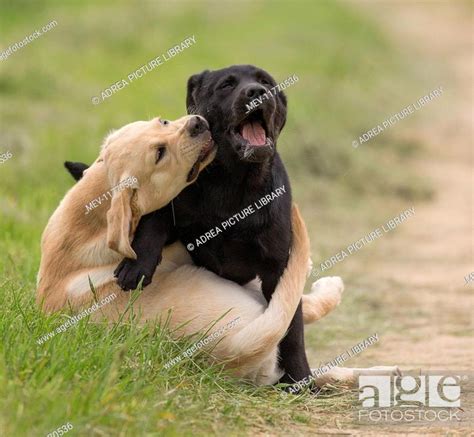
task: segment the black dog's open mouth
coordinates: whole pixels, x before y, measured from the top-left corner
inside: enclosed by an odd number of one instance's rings
[[[215,145],[212,136],[202,149],[196,161],[189,172],[187,178],[187,182],[190,182],[197,178],[199,174],[201,164],[207,160],[207,159],[215,149]]]
[[[271,146],[272,142],[268,135],[268,128],[262,110],[258,110],[253,112],[240,123],[236,128],[235,132],[239,136],[248,144],[245,145],[254,147]]]

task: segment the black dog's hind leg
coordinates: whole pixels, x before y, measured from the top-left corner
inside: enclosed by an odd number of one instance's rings
[[[165,207],[142,217],[137,227],[132,244],[132,247],[137,255],[137,260],[126,258],[120,263],[114,273],[117,278],[119,286],[126,291],[136,289],[141,279],[144,278],[142,285],[144,287],[150,284],[156,268],[162,259],[162,251],[165,245],[171,242],[173,238],[173,222],[170,204]]]
[[[65,167],[73,177],[76,181],[78,181],[82,178],[84,171],[88,169],[90,167],[89,166],[83,163],[66,161],[64,164]]]
[[[280,367],[284,369],[285,373],[279,382],[290,384],[300,381],[311,375],[311,370],[306,355],[304,337],[304,327],[302,307],[302,301],[300,301],[287,333],[280,343],[279,348],[280,355],[279,362]]]
[[[293,384],[311,375],[311,370],[306,355],[304,337],[304,327],[302,307],[302,301],[300,301],[285,337],[282,340],[279,345],[279,365],[285,372],[279,383]],[[273,272],[260,275],[262,282],[262,291],[267,301],[269,302],[281,276],[277,274],[274,270]]]

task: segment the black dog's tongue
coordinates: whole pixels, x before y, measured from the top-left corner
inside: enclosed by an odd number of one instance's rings
[[[251,145],[262,146],[266,144],[266,135],[264,129],[259,122],[255,121],[252,122],[248,122],[243,125],[241,134],[243,138],[247,140]]]

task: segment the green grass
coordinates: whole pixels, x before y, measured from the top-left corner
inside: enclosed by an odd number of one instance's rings
[[[185,346],[171,341],[165,329],[157,327],[141,330],[129,323],[114,327],[91,325],[83,321],[40,346],[35,340],[61,324],[65,315],[44,317],[34,305],[35,279],[40,257],[39,240],[47,220],[72,182],[62,166],[64,160],[93,161],[97,155],[102,138],[112,129],[131,121],[159,115],[172,119],[185,114],[185,82],[192,73],[239,63],[252,63],[269,70],[278,81],[296,73],[300,81],[287,90],[290,115],[278,145],[293,182],[294,194],[309,225],[317,260],[325,259],[399,211],[399,205],[430,197],[430,187],[410,170],[410,160],[422,150],[422,145],[396,138],[393,128],[355,150],[351,141],[419,97],[419,83],[407,60],[402,58],[380,30],[359,11],[331,1],[259,2],[97,2],[78,1],[0,1],[1,46],[2,50],[54,19],[58,26],[0,63],[0,154],[9,150],[14,156],[0,167],[0,295],[2,310],[0,314],[0,434],[5,435],[44,435],[69,421],[75,428],[69,435],[197,435],[222,434],[240,435],[254,431],[280,433],[288,429],[310,429],[350,405],[349,397],[336,391],[321,397],[284,398],[273,388],[255,388],[233,380],[218,367],[208,367],[203,357],[194,357],[166,371],[162,366]],[[353,292],[337,312],[307,331],[308,349],[317,348],[316,359],[331,358],[384,325],[383,311],[376,311],[366,289],[355,282]],[[95,107],[91,97],[192,34],[197,44]],[[344,273],[343,265],[328,274]],[[354,310],[367,316],[354,317]]]
[[[86,319],[39,346],[36,341],[44,334],[52,331],[64,321],[64,316],[45,317],[39,314],[29,298],[7,284],[8,298],[2,300],[4,310],[0,320],[4,359],[1,366],[1,386],[0,391],[4,424],[7,435],[42,435],[69,421],[81,435],[117,435],[118,430],[124,435],[132,435],[164,432],[168,435],[206,434],[224,427],[236,436],[248,422],[259,423],[263,426],[292,421],[297,416],[299,421],[310,420],[310,416],[303,407],[309,402],[312,406],[327,405],[336,410],[339,402],[328,402],[323,394],[320,399],[283,397],[275,388],[257,388],[240,383],[225,375],[219,367],[207,365],[202,354],[198,353],[168,369],[163,365],[189,347],[189,342],[171,340],[166,331],[155,326],[139,329],[129,319],[111,327],[89,324]],[[278,409],[283,409],[288,412],[281,417]],[[269,405],[261,410],[263,400]]]

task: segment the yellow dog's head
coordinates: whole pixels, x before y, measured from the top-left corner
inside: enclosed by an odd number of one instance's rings
[[[216,149],[212,140],[207,121],[199,116],[191,115],[172,121],[156,118],[149,121],[139,121],[131,123],[110,134],[106,139],[101,154],[107,172],[112,194],[112,203],[107,215],[107,235],[109,247],[129,258],[137,258],[130,244],[130,238],[141,216],[165,206],[187,186],[196,180],[200,171],[214,159]]]

